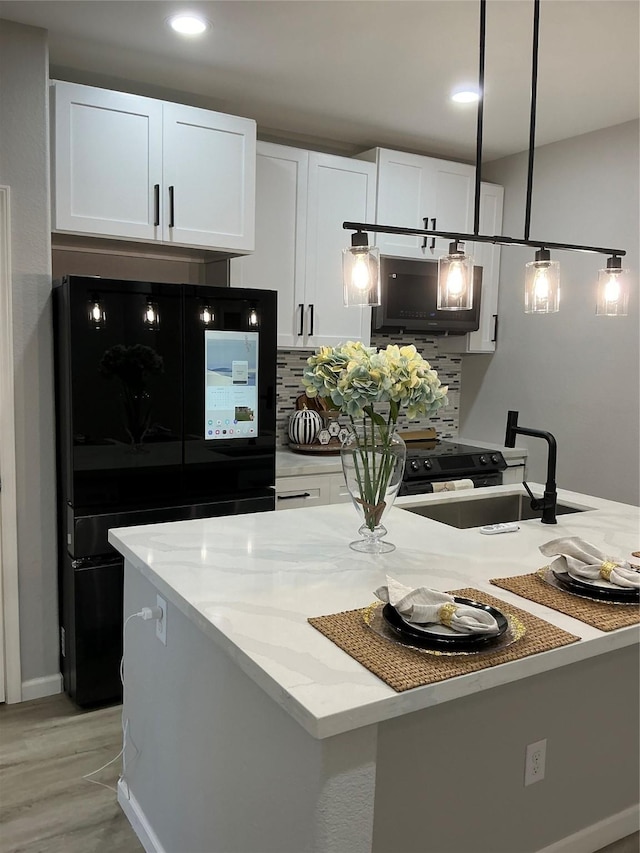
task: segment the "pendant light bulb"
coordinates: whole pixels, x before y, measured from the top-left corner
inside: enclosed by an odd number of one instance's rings
[[[92,296],[89,302],[89,310],[88,315],[91,326],[95,329],[101,329],[106,319],[106,313],[103,308],[98,295],[97,294]]]
[[[376,247],[369,247],[367,234],[363,232],[355,232],[351,238],[351,247],[343,250],[343,273],[344,303],[345,307],[361,306],[368,307],[380,305],[380,274],[379,251]]]
[[[151,300],[147,300],[146,306],[143,317],[145,325],[150,329],[156,328],[159,324],[159,315],[157,307]]]
[[[464,252],[464,243],[458,242],[452,242],[449,247],[449,254],[438,260],[438,270],[437,310],[467,310],[473,308],[473,258]]]
[[[605,269],[599,270],[598,278],[596,314],[600,316],[628,316],[628,302],[629,290],[627,276],[627,271],[623,270],[621,257],[613,256],[607,259],[607,265]]]
[[[525,295],[525,313],[555,313],[559,311],[559,262],[550,260],[550,251],[543,248],[536,251],[535,260],[526,264]]]

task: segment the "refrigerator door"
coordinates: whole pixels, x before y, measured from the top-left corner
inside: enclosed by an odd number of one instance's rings
[[[122,657],[123,560],[114,552],[113,557],[105,560],[75,561],[67,556],[62,569],[67,581],[63,586],[63,596],[61,602],[61,665],[65,690],[79,706],[87,707],[121,700],[120,662]]]
[[[178,286],[67,275],[54,290],[58,372],[57,393],[60,464],[65,502],[84,513],[179,503],[182,459],[182,401],[181,292]]]
[[[277,294],[272,291],[191,286],[184,289],[184,496],[186,501],[219,500],[275,486],[276,373],[277,361],[276,338]]]

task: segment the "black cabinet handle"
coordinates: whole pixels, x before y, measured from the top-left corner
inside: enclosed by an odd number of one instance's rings
[[[314,305],[310,303],[309,307],[310,317],[310,326],[309,335],[313,337],[314,331]]]
[[[431,242],[430,249],[432,252],[435,248],[436,244],[436,239],[437,238],[433,237]],[[432,218],[432,230],[436,230],[437,224],[436,226],[437,221],[436,218]]]
[[[302,493],[289,495],[277,496],[277,501],[283,501],[303,498],[304,499],[311,497],[311,494],[307,492]]]
[[[160,213],[159,209],[160,197],[160,185],[155,183],[154,188],[154,226],[160,226]]]
[[[497,343],[498,327],[498,316],[499,315],[496,314],[492,315],[494,319],[494,333],[492,339],[491,337],[491,342]]]
[[[428,230],[428,224],[429,218],[424,216],[423,221],[423,226],[425,230]],[[421,247],[423,250],[427,248],[427,236],[423,237],[422,245]]]
[[[303,336],[304,308],[304,304],[300,303],[298,307],[299,309],[299,321],[298,336]]]
[[[175,217],[174,194],[174,186],[169,186],[169,222],[168,224],[171,229],[175,226]]]

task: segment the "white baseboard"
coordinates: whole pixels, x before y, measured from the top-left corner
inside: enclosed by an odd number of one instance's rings
[[[638,831],[640,824],[640,805],[634,805],[623,811],[603,820],[546,847],[537,853],[595,853],[602,848]]]
[[[58,694],[63,691],[63,681],[62,676],[59,672],[58,674],[23,681],[21,687],[21,701],[27,701],[44,697]]]
[[[146,853],[165,853],[164,847],[161,844],[136,799],[130,792],[127,785],[121,780],[118,781],[118,793],[117,798],[119,804],[142,845]]]

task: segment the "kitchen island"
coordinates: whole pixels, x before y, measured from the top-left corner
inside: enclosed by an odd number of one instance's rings
[[[359,522],[351,506],[339,505],[113,530],[109,540],[125,557],[125,617],[165,600],[165,642],[157,638],[154,623],[134,618],[126,625],[124,718],[126,749],[118,800],[148,851],[175,853],[513,853],[592,851],[637,829],[638,777],[638,627],[605,632],[489,584],[490,578],[530,573],[546,563],[537,546],[558,536],[582,536],[611,555],[626,557],[640,546],[640,511],[633,507],[560,490],[558,500],[584,510],[559,517],[555,527],[525,520],[515,534],[482,537],[477,529],[458,529],[403,510],[401,506],[469,500],[469,493],[446,493],[399,499],[385,522],[397,551],[373,557],[349,550]],[[388,573],[406,584],[449,590],[472,586],[582,638],[566,646],[398,694],[310,625],[307,618],[365,607]],[[541,782],[524,787],[525,746],[547,740],[546,776]],[[523,492],[520,486],[500,486],[473,492],[473,499]]]

